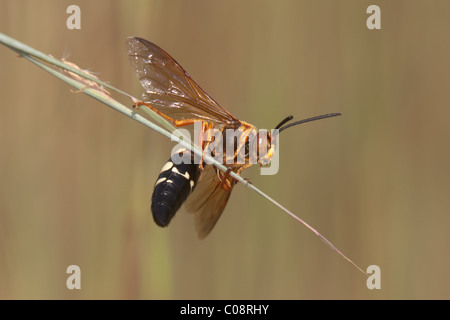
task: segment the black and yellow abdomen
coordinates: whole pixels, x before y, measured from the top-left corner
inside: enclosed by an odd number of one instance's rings
[[[168,162],[164,165],[156,182],[154,188],[151,208],[154,220],[157,225],[162,227],[166,227],[189,195],[194,189],[197,183],[200,173],[199,165],[192,163],[185,163],[175,164],[173,156],[171,157]]]

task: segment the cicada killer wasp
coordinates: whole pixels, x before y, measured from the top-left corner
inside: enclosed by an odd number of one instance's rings
[[[158,46],[144,39],[130,36],[127,40],[128,57],[144,89],[143,101],[135,103],[135,107],[146,106],[169,121],[173,123],[175,127],[181,127],[200,122],[202,126],[202,134],[213,128],[218,129],[224,136],[228,128],[237,132],[234,154],[223,153],[223,162],[229,170],[225,173],[212,165],[204,164],[203,159],[197,165],[195,162],[175,164],[172,156],[163,167],[154,187],[151,209],[155,223],[162,227],[167,226],[177,211],[191,194],[187,206],[188,211],[195,213],[195,224],[199,238],[204,238],[210,233],[223,211],[228,201],[236,180],[230,176],[229,171],[233,171],[238,174],[252,163],[230,163],[229,159],[235,159],[241,150],[247,155],[250,135],[256,137],[258,151],[257,163],[264,165],[270,162],[276,146],[270,132],[258,132],[254,126],[238,119],[232,115],[207,94],[171,56]],[[292,115],[286,118],[275,127],[280,132],[292,126],[306,122],[338,115],[340,113],[333,113],[307,119],[284,125],[292,119]],[[205,139],[206,143],[201,145],[205,150],[212,139]]]

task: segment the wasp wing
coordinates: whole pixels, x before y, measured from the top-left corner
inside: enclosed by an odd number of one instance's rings
[[[127,40],[128,55],[131,63],[145,91],[143,95],[143,100],[164,114],[171,117],[176,120],[197,119],[207,121],[213,121],[217,123],[227,123],[239,121],[222,107],[208,95],[170,55],[156,45],[144,39],[130,36]]]
[[[235,180],[228,175],[226,179],[221,171],[212,165],[206,165],[204,170],[195,189],[186,202],[186,208],[188,212],[194,213],[195,225],[199,238],[202,239],[206,237],[213,228],[220,217],[229,199]],[[222,174],[221,178],[218,177]]]

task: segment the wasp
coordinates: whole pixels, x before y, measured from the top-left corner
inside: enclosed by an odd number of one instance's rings
[[[267,165],[273,156],[277,144],[269,131],[259,131],[252,125],[236,118],[209,96],[171,56],[158,46],[144,39],[136,37],[129,37],[126,42],[130,61],[144,89],[143,100],[135,103],[135,107],[146,106],[170,122],[176,127],[183,127],[197,123],[201,124],[201,135],[206,137],[200,146],[206,151],[214,140],[208,132],[215,128],[223,137],[223,145],[233,144],[232,152],[222,152],[222,159],[228,170],[224,172],[202,160],[198,163],[191,161],[175,163],[173,155],[163,167],[154,185],[151,208],[154,220],[158,226],[166,227],[187,198],[187,211],[194,213],[196,230],[200,239],[208,235],[220,217],[228,201],[236,180],[229,175],[231,171],[239,174],[246,168],[250,167],[253,163],[232,161],[244,153],[244,158],[248,160],[250,151],[250,138],[253,137],[257,145],[257,164]],[[341,115],[337,113],[331,113],[287,124],[294,117],[288,116],[275,127],[277,133],[295,125],[306,122]],[[225,133],[230,130],[234,131],[233,141],[227,140]],[[183,149],[178,151],[181,155],[187,152],[193,161],[195,156],[187,150]]]

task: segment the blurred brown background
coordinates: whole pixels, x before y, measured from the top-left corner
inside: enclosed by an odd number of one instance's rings
[[[124,41],[127,36],[141,36],[161,46],[179,62],[205,90],[234,115],[261,128],[270,128],[290,113],[299,119],[330,112],[342,112],[344,116],[289,129],[281,141],[279,174],[272,176],[260,176],[256,167],[244,172],[244,176],[322,232],[327,238],[364,269],[373,264],[381,266],[381,290],[368,291],[364,276],[296,221],[242,185],[236,186],[227,208],[212,233],[204,241],[197,240],[192,217],[181,211],[166,230],[154,225],[149,208],[153,185],[174,144],[165,138],[80,93],[74,94],[66,85],[0,45],[0,298],[48,299],[111,298],[168,299],[393,299],[450,298],[449,259],[450,189],[449,175],[450,99],[450,1],[296,1],[112,1],[0,0],[0,31],[54,57],[64,57],[137,97],[143,91],[128,63]],[[82,267],[82,289],[71,291],[66,288],[66,268],[73,263]],[[71,4],[80,5],[82,30],[66,29],[66,8]],[[381,6],[382,30],[368,30],[366,8],[373,3]],[[129,106],[130,100],[114,96]]]

